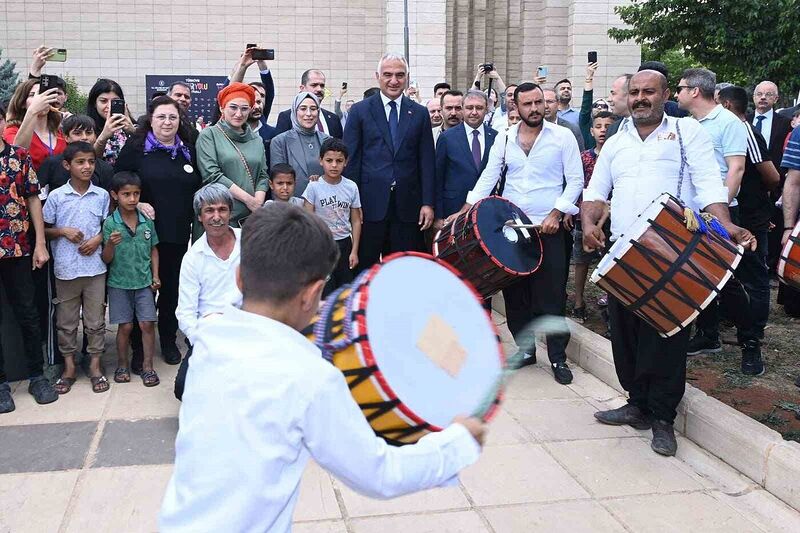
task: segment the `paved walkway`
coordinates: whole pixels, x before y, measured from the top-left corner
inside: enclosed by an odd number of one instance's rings
[[[308,469],[303,481],[294,530],[299,533],[535,532],[712,531],[726,532],[800,531],[800,514],[681,436],[678,458],[659,457],[649,449],[649,432],[600,425],[593,421],[592,411],[623,403],[617,392],[580,369],[575,369],[575,382],[567,387],[556,384],[544,364],[519,371],[510,384],[503,410],[494,423],[481,460],[462,474],[460,487],[434,490],[389,501],[377,501],[358,495],[314,465]],[[17,412],[0,416],[0,533],[112,531],[127,532],[155,532],[157,512],[171,472],[179,404],[173,397],[171,384],[177,367],[157,366],[163,384],[148,390],[136,379],[127,385],[112,384],[109,393],[93,395],[87,378],[82,377],[70,393],[51,406],[37,406],[26,392],[27,383],[14,384]],[[113,332],[108,332],[106,368],[114,371]],[[509,332],[502,326],[504,340]]]

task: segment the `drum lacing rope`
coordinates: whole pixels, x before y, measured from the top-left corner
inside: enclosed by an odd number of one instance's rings
[[[726,239],[730,239],[729,235],[717,218],[709,213],[702,213],[694,211],[688,207],[684,207],[684,211],[685,223],[688,230],[694,233],[698,232],[704,234],[708,234],[709,230]],[[677,196],[680,200],[685,173],[686,159],[686,155],[679,124],[680,118],[675,123],[680,152],[680,159],[679,180],[677,192]]]
[[[323,358],[331,363],[334,354],[350,346],[353,342],[353,322],[352,303],[358,292],[356,288],[360,286],[362,280],[368,274],[369,270],[364,270],[351,284],[342,286],[329,295],[319,313],[319,317],[313,328],[313,332],[317,347],[321,350]],[[332,342],[329,337],[328,324],[340,295],[349,288],[351,292],[344,303],[343,334],[343,340]]]

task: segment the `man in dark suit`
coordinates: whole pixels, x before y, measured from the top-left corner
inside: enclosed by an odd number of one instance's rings
[[[326,79],[325,75],[321,70],[311,69],[304,72],[301,77],[301,83],[299,87],[299,91],[308,91],[314,93],[321,103],[323,101],[325,94]],[[340,118],[333,112],[320,108],[320,113],[317,128],[322,132],[339,139],[343,139],[343,129]],[[292,129],[291,115],[291,110],[287,109],[279,114],[276,126],[276,135]]]
[[[408,64],[402,56],[387,54],[381,58],[376,75],[380,88],[379,93],[352,106],[343,137],[350,153],[344,175],[355,182],[359,188],[364,220],[359,251],[359,269],[368,268],[380,260],[381,255],[397,251],[420,250],[424,247],[422,232],[432,225],[434,216],[435,194],[434,148],[429,114],[426,108],[402,95],[407,82]]]
[[[485,93],[477,90],[470,90],[462,97],[463,122],[458,125],[443,132],[439,137],[436,147],[436,192],[435,229],[441,227],[443,219],[460,210],[466,201],[467,194],[475,185],[488,160],[489,152],[494,142],[497,132],[483,122],[488,109],[488,100]]]

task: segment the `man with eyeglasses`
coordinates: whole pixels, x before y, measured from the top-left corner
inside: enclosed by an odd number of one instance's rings
[[[753,126],[766,140],[770,159],[779,170],[783,154],[784,141],[791,130],[791,120],[774,111],[774,107],[779,97],[779,91],[777,85],[770,81],[763,81],[755,87],[753,94],[753,102],[755,106],[755,113],[748,116],[748,120]]]
[[[579,152],[583,152],[586,149],[583,137],[577,125],[558,115],[559,105],[558,97],[556,91],[548,89],[543,90],[545,100],[544,119],[549,122],[565,128],[569,129],[576,139],[579,148]]]

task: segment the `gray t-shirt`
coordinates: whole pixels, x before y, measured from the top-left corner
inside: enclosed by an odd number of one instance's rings
[[[330,184],[322,178],[315,182],[309,182],[303,194],[303,198],[313,205],[316,214],[322,218],[331,231],[335,240],[341,240],[350,237],[352,230],[350,219],[351,209],[359,208],[361,207],[358,189],[354,182],[343,177],[338,184]]]

